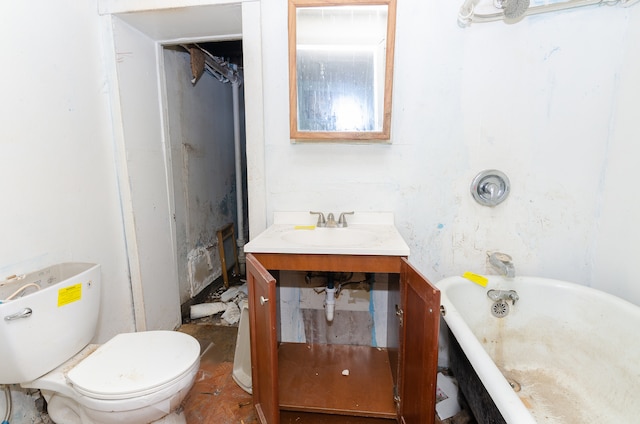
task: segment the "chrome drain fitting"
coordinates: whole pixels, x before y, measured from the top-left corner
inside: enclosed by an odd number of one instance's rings
[[[494,302],[491,308],[491,312],[493,316],[498,318],[502,318],[508,315],[509,313],[510,308],[507,302],[502,300],[501,300]]]

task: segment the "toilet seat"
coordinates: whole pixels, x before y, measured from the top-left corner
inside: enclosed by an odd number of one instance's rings
[[[150,331],[146,332],[119,334],[104,344],[66,373],[65,378],[79,394],[98,400],[114,400],[134,398],[160,391],[173,384],[191,370],[195,363],[199,361],[200,345],[194,338],[183,333],[172,331]]]

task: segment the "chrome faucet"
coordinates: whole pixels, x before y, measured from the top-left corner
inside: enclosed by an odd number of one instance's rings
[[[313,215],[318,215],[318,219],[316,225],[316,227],[326,227],[327,222],[326,221],[323,213],[322,212],[318,212],[310,211],[309,213]]]
[[[323,212],[318,212],[310,211],[310,214],[318,215],[318,219],[315,227],[340,228],[348,227],[345,215],[353,215],[354,213],[353,211],[349,212],[341,212],[337,222],[333,213],[328,213],[326,220]]]
[[[347,221],[345,215],[353,215],[354,213],[354,211],[350,211],[352,212],[342,212],[339,217],[337,224],[338,227],[343,228],[348,226],[347,223]]]
[[[502,275],[506,276],[507,278],[511,278],[515,277],[515,268],[513,264],[512,259],[509,255],[502,253],[498,252],[494,252],[489,255],[489,263]]]
[[[497,302],[502,301],[511,300],[513,305],[520,299],[516,291],[512,290],[498,290],[492,289],[487,292],[487,296],[492,300]]]

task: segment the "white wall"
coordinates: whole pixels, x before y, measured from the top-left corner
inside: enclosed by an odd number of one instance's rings
[[[27,2],[3,2],[0,6],[0,36],[5,42],[0,70],[0,192],[3,196],[0,211],[0,279],[12,274],[21,274],[63,261],[82,261],[102,264],[102,292],[103,300],[98,334],[111,334],[134,330],[131,295],[119,197],[114,161],[114,151],[108,105],[109,91],[105,75],[99,21],[94,2],[59,3],[42,0]]]
[[[640,8],[592,7],[527,18],[514,26],[498,22],[458,28],[456,18],[461,2],[400,1],[398,7],[391,145],[315,144],[291,144],[288,134],[286,2],[271,2],[263,9],[263,57],[273,66],[264,66],[267,217],[277,210],[388,210],[396,213],[396,225],[411,247],[411,261],[432,281],[466,271],[487,272],[485,252],[499,249],[513,256],[518,273],[565,279],[601,288],[640,304],[640,286],[633,286],[632,267],[640,251],[635,242],[632,216],[640,214],[640,203],[631,166],[640,149],[633,141],[640,133],[632,115],[638,104],[640,65],[639,34]],[[512,194],[504,204],[491,209],[474,203],[468,188],[477,172],[489,168],[503,170],[512,181]]]
[[[598,234],[594,241],[593,281],[593,286],[612,293],[640,305],[640,287],[637,282],[637,261],[640,249],[636,241],[640,238],[640,226],[636,223],[640,206],[640,191],[637,187],[636,183],[640,177],[640,170],[636,160],[639,148],[637,141],[640,130],[637,113],[640,96],[640,85],[638,78],[640,67],[640,57],[637,46],[640,39],[640,27],[638,23],[640,10],[636,10],[625,31],[627,39],[621,68],[616,72],[615,83],[618,88],[618,97],[612,106],[615,110],[615,118],[611,120],[611,134],[606,155],[606,166],[601,184],[601,208],[597,213],[598,221]]]
[[[116,154],[117,173],[123,211],[123,219],[127,246],[136,329],[140,331],[176,328],[180,323],[180,306],[176,301],[179,297],[174,223],[172,214],[169,149],[167,144],[161,92],[159,88],[163,85],[162,72],[161,45],[153,38],[145,34],[118,17],[104,16],[104,26],[111,43],[105,43],[105,56],[109,57],[113,127],[113,137]]]

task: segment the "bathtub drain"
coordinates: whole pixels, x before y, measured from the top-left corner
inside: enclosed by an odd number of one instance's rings
[[[491,308],[491,311],[492,315],[498,318],[502,318],[508,315],[509,311],[509,307],[508,303],[505,302],[507,301],[500,300],[495,302],[494,302]]]

